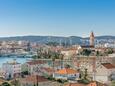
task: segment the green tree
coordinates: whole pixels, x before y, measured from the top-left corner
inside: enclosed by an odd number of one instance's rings
[[[54,47],[59,45],[59,43],[55,42],[49,42],[47,43],[46,44],[46,45],[53,46],[54,46]]]
[[[100,55],[99,51],[96,51],[96,56],[99,56]]]
[[[67,65],[66,63],[65,68],[70,68],[71,67],[68,63]]]
[[[84,79],[87,80],[88,72],[87,74],[87,69],[85,69],[84,75]]]
[[[4,82],[4,84],[3,82],[1,86],[11,86],[8,82]]]
[[[60,53],[60,52],[53,51],[49,49],[48,50],[44,50],[41,48],[37,50],[37,55],[32,57],[35,59],[43,59],[41,58],[46,59],[52,59],[52,56],[54,58],[55,56],[55,59],[59,59]]]
[[[85,49],[81,52],[81,55],[89,56],[91,54],[91,50]]]
[[[111,86],[115,86],[115,81],[112,81]]]
[[[113,49],[108,49],[107,54],[112,54],[114,52]]]

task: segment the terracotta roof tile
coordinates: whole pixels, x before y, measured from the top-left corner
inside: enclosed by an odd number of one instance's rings
[[[43,67],[42,69],[50,73],[52,73],[54,70],[51,68],[47,68]]]
[[[97,82],[92,82],[88,84],[76,83],[71,83],[64,85],[67,86],[105,86],[107,85]]]
[[[113,64],[109,63],[102,63],[103,66],[108,69],[112,69],[115,68],[115,66]]]
[[[77,71],[72,69],[66,68],[64,69],[62,69],[56,72],[58,74],[75,74],[79,72]]]
[[[41,76],[31,75],[32,76],[28,76],[25,78],[21,79],[21,82],[24,83],[28,82],[31,83],[36,83],[37,81],[39,82],[43,82],[48,81],[48,80]],[[38,77],[38,80],[37,79]]]
[[[27,63],[27,64],[32,65],[40,64],[44,64],[45,62],[46,61],[34,60],[36,61],[33,60],[28,62]]]
[[[70,83],[68,84],[64,86],[86,86],[86,85],[78,83]]]

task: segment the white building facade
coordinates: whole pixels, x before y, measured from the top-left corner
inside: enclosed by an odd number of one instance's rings
[[[16,62],[7,63],[9,62],[5,63],[2,65],[2,69],[4,72],[5,73],[4,76],[5,79],[9,79],[17,77],[19,77],[21,73],[21,64]]]

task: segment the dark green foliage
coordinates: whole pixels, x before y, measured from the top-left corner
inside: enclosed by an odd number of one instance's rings
[[[3,82],[1,86],[11,86],[8,82],[4,82],[4,84]]]
[[[112,54],[114,52],[113,49],[108,49],[107,54]]]
[[[91,54],[91,50],[87,49],[84,49],[81,53],[81,55],[89,56]]]
[[[51,76],[48,76],[47,79],[50,80],[54,80],[56,79]]]
[[[86,80],[88,75],[87,70],[88,69],[85,69],[84,78]]]
[[[68,63],[67,65],[66,63],[65,68],[70,68],[71,67]]]
[[[115,86],[115,81],[112,81],[111,84],[111,86]]]
[[[60,44],[56,42],[49,42],[47,43],[46,44],[46,45],[53,46],[58,46]]]
[[[81,72],[79,75],[80,80],[82,77]]]
[[[27,71],[25,71],[21,73],[22,77],[25,75],[29,75],[29,72]]]
[[[37,50],[37,55],[32,57],[35,59],[55,59],[53,58],[57,59],[60,59],[61,53],[59,52],[57,52],[49,50],[43,50],[42,48]]]
[[[99,51],[96,51],[96,56],[99,56],[100,55]]]
[[[79,83],[88,84],[90,83],[90,81],[86,79],[83,79],[78,81]]]
[[[62,83],[64,83],[68,81],[66,80],[58,79],[57,82]]]

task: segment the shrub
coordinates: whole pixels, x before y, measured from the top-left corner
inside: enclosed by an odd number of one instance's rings
[[[11,86],[9,83],[5,82],[4,83],[3,82],[1,86]]]

